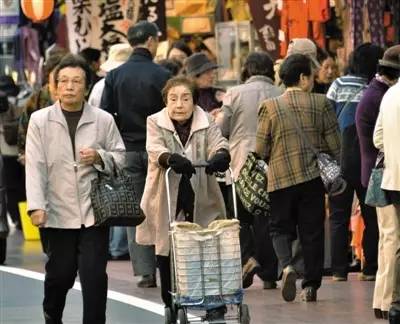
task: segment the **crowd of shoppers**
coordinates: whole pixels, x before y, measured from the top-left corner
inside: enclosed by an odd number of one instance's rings
[[[349,224],[355,197],[360,207],[365,226],[362,244],[364,256],[359,280],[376,281],[372,307],[376,318],[390,319],[391,323],[400,323],[400,243],[399,224],[400,158],[396,140],[399,136],[399,103],[400,45],[385,50],[368,42],[354,49],[344,74],[337,70],[334,57],[319,48],[310,39],[293,39],[289,44],[288,55],[279,65],[279,80],[275,80],[274,61],[264,52],[250,53],[242,67],[241,84],[227,89],[215,86],[216,71],[219,67],[212,57],[201,52],[196,53],[182,40],[171,45],[165,62],[153,62],[159,42],[157,25],[142,20],[127,31],[128,44],[118,44],[110,47],[107,61],[100,67],[107,76],[97,82],[98,59],[88,57],[89,49],[81,53],[91,65],[80,57],[60,52],[50,56],[45,63],[45,84],[31,98],[19,115],[18,143],[14,144],[13,164],[18,166],[23,180],[25,164],[28,211],[33,224],[40,228],[44,251],[48,255],[43,306],[46,323],[61,323],[66,296],[78,272],[82,286],[84,323],[105,323],[107,282],[106,263],[123,255],[131,260],[134,276],[141,276],[137,286],[144,288],[157,287],[156,267],[160,274],[161,296],[166,307],[172,307],[168,213],[177,221],[185,220],[207,226],[211,221],[232,216],[228,190],[230,183],[213,175],[231,168],[236,182],[249,153],[254,152],[268,164],[267,173],[270,214],[268,218],[248,212],[238,197],[243,289],[252,286],[254,274],[262,278],[264,289],[276,289],[279,278],[283,300],[290,302],[296,298],[296,279],[302,277],[300,300],[315,303],[324,272],[324,252],[329,254],[333,281],[346,281],[349,273]],[[111,173],[112,159],[132,176],[146,219],[139,227],[109,228],[95,227],[90,197],[90,182],[99,172]],[[314,150],[310,148],[310,143],[319,152],[328,154],[338,161],[347,185],[345,191],[327,199]],[[376,208],[364,204],[370,176],[380,150],[386,156],[382,185],[390,202],[389,206]],[[14,175],[8,151],[2,147],[9,214],[19,227],[18,201],[25,199],[12,191],[15,181],[7,181],[7,175]],[[207,310],[208,321],[223,321],[226,308],[222,305]],[[7,79],[2,77],[0,87],[10,105],[15,104],[18,88],[1,88]],[[168,209],[164,180],[170,167],[171,209]],[[0,145],[4,142],[5,113],[1,112]],[[194,163],[207,160],[208,167],[196,169]],[[112,250],[121,242],[126,242],[123,252]],[[330,231],[324,229],[327,206]],[[331,251],[324,251],[326,239],[330,241]]]

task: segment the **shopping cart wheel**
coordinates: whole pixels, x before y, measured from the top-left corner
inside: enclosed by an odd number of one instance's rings
[[[178,308],[177,318],[179,322],[179,324],[187,324],[187,320],[186,313],[184,310],[185,309],[180,308],[179,310]]]
[[[174,321],[172,311],[170,307],[165,307],[164,313],[165,323],[166,324],[175,324],[175,319]]]
[[[249,324],[250,322],[250,316],[249,309],[247,304],[241,304],[240,307],[240,323],[243,324]]]

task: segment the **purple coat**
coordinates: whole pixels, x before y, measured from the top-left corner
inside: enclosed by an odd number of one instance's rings
[[[379,112],[381,100],[389,87],[388,85],[374,78],[370,83],[367,89],[365,90],[356,110],[356,124],[360,147],[361,157],[361,182],[364,187],[367,187],[372,169],[375,165],[378,152],[373,143],[373,136],[375,125]]]

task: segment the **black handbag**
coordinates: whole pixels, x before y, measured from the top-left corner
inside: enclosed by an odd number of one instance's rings
[[[251,214],[255,216],[258,215],[268,216],[270,212],[270,205],[269,196],[267,190],[267,176],[266,174],[267,166],[266,162],[259,158],[256,153],[250,152],[240,172],[237,180],[235,184],[236,192],[244,208]]]
[[[95,226],[136,226],[143,222],[145,218],[144,214],[140,207],[140,199],[134,186],[133,178],[124,170],[118,168],[113,159],[113,172],[109,175],[98,172],[98,178],[92,180],[90,196],[95,219]]]

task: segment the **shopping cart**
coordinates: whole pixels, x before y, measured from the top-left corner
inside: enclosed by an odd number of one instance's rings
[[[231,323],[250,324],[250,318],[248,306],[242,303],[243,296],[242,279],[242,270],[239,235],[239,222],[237,218],[237,207],[235,185],[232,178],[232,189],[234,220],[213,221],[207,229],[202,229],[199,225],[185,222],[174,222],[172,215],[169,176],[172,169],[167,169],[166,174],[166,185],[168,205],[169,231],[171,250],[171,280],[172,308],[165,308],[165,324],[176,323],[180,324],[199,323]],[[206,310],[225,306],[227,310],[223,320],[209,320]],[[206,162],[194,163],[194,168],[201,168],[207,166]],[[233,174],[231,168],[229,174]]]

